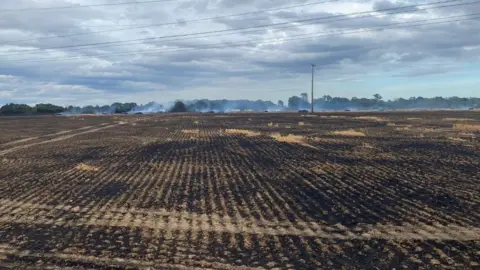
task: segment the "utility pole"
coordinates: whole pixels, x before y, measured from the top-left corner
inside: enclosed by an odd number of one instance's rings
[[[316,65],[314,64],[310,65],[312,66],[312,77],[311,94],[311,113],[314,113],[314,70]]]

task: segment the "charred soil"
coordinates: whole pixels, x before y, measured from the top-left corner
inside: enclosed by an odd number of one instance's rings
[[[474,269],[480,267],[480,145],[479,140],[480,112],[430,111],[426,112],[345,112],[302,115],[298,113],[226,114],[221,116],[201,114],[172,114],[129,116],[8,118],[0,120],[0,268],[25,269],[56,267],[75,269],[169,268],[173,269],[198,268],[229,269],[265,268],[324,269],[354,268],[363,269],[422,268]]]

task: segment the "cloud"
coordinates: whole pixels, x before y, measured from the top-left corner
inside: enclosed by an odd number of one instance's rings
[[[390,9],[399,8],[405,6],[409,6],[413,4],[411,3],[401,2],[393,1],[384,0],[375,2],[374,1],[373,8],[378,11],[379,10]]]
[[[353,81],[371,82],[366,88],[356,87],[357,96],[370,96],[372,92],[380,92],[388,98],[389,78],[414,77],[418,80],[428,80],[429,74],[440,72],[455,79],[455,64],[479,62],[480,24],[478,20],[459,21],[441,24],[436,21],[425,21],[429,25],[413,26],[411,22],[472,13],[474,6],[461,6],[390,15],[385,13],[369,16],[362,14],[355,16],[348,14],[415,4],[419,1],[402,2],[350,0],[310,5],[240,16],[224,16],[312,3],[305,0],[291,0],[273,1],[192,0],[187,1],[51,10],[34,10],[0,13],[0,101],[55,102],[62,104],[82,104],[119,101],[147,102],[152,100],[163,102],[176,99],[219,98],[283,99],[308,87],[311,62],[317,64],[317,83],[332,85],[332,89],[346,88]],[[0,9],[19,9],[58,6],[99,4],[92,0],[54,0],[48,1],[20,0],[4,0]],[[446,68],[421,68],[438,62],[447,63]],[[417,91],[422,91],[425,81],[408,87],[417,87]],[[89,46],[68,47],[96,43],[109,43]],[[207,17],[220,17],[212,20],[202,20]],[[250,27],[240,31],[223,31]],[[214,33],[193,35],[191,34],[218,31]],[[119,3],[112,0],[104,3]],[[256,26],[278,24],[267,27]]]

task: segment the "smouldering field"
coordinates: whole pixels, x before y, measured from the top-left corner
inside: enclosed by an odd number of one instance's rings
[[[376,269],[409,268],[479,269],[480,265],[480,112],[434,111],[430,112],[324,113],[305,115],[294,113],[228,114],[168,114],[132,116],[20,117],[0,117],[0,268],[22,269],[53,268],[84,269],[126,268],[185,269],[194,267],[220,269],[280,268],[311,269]]]

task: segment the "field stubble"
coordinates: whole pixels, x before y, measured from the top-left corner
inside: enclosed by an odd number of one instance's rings
[[[0,266],[13,268],[24,267],[45,268],[51,266],[98,268],[108,267],[165,268],[203,267],[220,269],[271,268],[340,268],[346,265],[360,268],[427,267],[456,268],[477,268],[480,241],[479,184],[480,150],[477,138],[456,128],[456,124],[479,125],[480,116],[474,113],[446,112],[400,112],[368,115],[360,113],[319,114],[317,118],[293,114],[235,114],[219,117],[203,115],[157,115],[134,119],[130,117],[100,123],[92,118],[84,117],[85,129],[62,134],[63,127],[52,128],[50,136],[3,144],[0,153]],[[12,130],[1,135],[7,138],[17,131],[13,125]],[[363,135],[351,135],[350,130],[361,131]],[[397,129],[408,125],[409,129]]]

